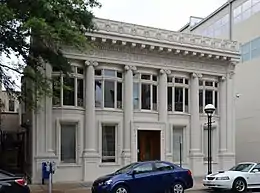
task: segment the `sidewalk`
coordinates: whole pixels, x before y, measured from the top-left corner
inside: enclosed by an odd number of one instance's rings
[[[91,193],[90,189],[92,183],[90,182],[80,182],[76,183],[57,183],[53,184],[52,193]],[[48,184],[44,185],[29,185],[31,190],[31,193],[48,193]],[[202,190],[206,188],[202,185],[202,178],[194,178],[194,185],[192,189],[186,191]]]

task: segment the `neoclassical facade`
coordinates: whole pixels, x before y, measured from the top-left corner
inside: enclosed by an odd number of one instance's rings
[[[96,19],[98,31],[86,34],[94,48],[82,53],[68,48],[64,49],[64,54],[70,59],[73,69],[73,73],[70,78],[66,78],[61,74],[48,66],[45,74],[58,80],[53,87],[54,97],[50,98],[46,97],[41,109],[31,115],[32,135],[32,182],[41,182],[41,161],[52,160],[57,163],[57,170],[54,176],[54,181],[91,181],[99,176],[113,171],[131,162],[155,159],[167,160],[177,164],[181,161],[183,166],[191,169],[194,176],[203,176],[207,170],[207,117],[203,111],[205,105],[211,103],[217,107],[213,119],[213,170],[227,169],[235,163],[235,146],[234,103],[233,82],[235,65],[239,59],[239,46],[237,42],[225,40],[208,38],[197,35],[187,34],[114,21],[101,19]],[[70,89],[58,86],[60,84],[70,87]]]

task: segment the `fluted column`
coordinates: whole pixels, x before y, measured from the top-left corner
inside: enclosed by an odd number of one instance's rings
[[[98,63],[96,62],[91,61],[87,61],[85,62],[86,68],[86,76],[85,78],[86,82],[85,97],[86,95],[85,106],[86,110],[85,111],[85,115],[84,144],[84,151],[85,157],[93,156],[93,154],[97,153],[97,143],[96,145],[97,137],[96,121],[95,116],[95,74],[94,67],[98,65]]]
[[[191,77],[191,88],[190,86],[191,94],[191,100],[190,102],[191,106],[190,111],[191,109],[191,121],[190,126],[191,132],[190,130],[191,142],[191,152],[193,153],[197,153],[201,152],[201,131],[200,122],[199,103],[199,77],[201,77],[201,75],[199,74],[193,73]]]
[[[220,152],[225,152],[227,149],[227,113],[227,84],[226,77],[221,77],[220,80],[220,88],[219,92],[220,96],[220,104],[219,102],[220,110],[220,130],[219,128],[220,136]]]
[[[124,147],[123,154],[124,164],[126,165],[130,163],[131,161],[131,124],[133,120],[133,70],[136,70],[136,68],[132,66],[125,66],[125,72],[124,91],[124,125],[123,129],[124,137]]]

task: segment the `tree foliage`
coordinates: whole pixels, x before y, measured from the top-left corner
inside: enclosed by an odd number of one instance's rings
[[[62,46],[67,45],[79,49],[84,49],[88,47],[88,42],[84,34],[95,29],[93,21],[94,16],[92,10],[96,7],[101,7],[100,3],[95,0],[1,0],[0,9],[0,54],[5,55],[10,58],[13,55],[21,60],[17,62],[7,63],[3,60],[0,60],[0,74],[2,78],[2,82],[5,88],[8,92],[12,92],[16,86],[14,81],[10,77],[13,72],[17,73],[26,78],[26,81],[33,82],[37,89],[37,96],[40,97],[45,93],[50,92],[50,79],[46,78],[44,71],[44,64],[48,63],[53,67],[68,75],[71,71],[69,63],[62,53]],[[32,87],[27,85],[27,92],[33,91]],[[21,99],[26,101],[26,98]],[[6,72],[9,70],[11,73]]]

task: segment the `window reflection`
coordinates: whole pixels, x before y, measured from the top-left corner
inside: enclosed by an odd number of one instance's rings
[[[134,109],[139,109],[139,83],[133,83],[133,99]]]
[[[100,80],[96,80],[95,83],[95,106],[97,107],[101,107],[102,103],[102,81]]]
[[[104,107],[109,108],[114,108],[115,100],[114,95],[115,97],[115,86],[113,81],[105,81],[104,88]]]
[[[148,84],[142,84],[141,87],[141,98],[142,96],[141,101],[142,101],[141,106],[142,109],[148,109],[146,110],[150,109],[151,101],[151,96],[150,85]]]

